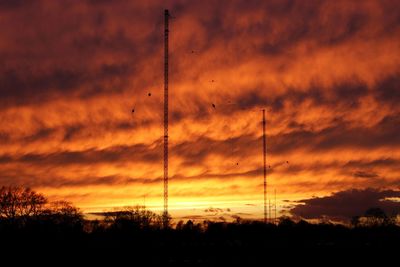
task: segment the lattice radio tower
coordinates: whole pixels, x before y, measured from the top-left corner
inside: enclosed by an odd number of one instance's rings
[[[165,9],[164,16],[165,22],[164,27],[165,25],[164,32],[164,205],[163,220],[163,224],[164,228],[168,228],[168,55],[168,51],[169,19],[169,11]]]
[[[263,115],[263,119],[262,123],[263,127],[263,162],[264,180],[264,223],[267,223],[267,218],[268,220],[267,213],[267,180],[266,157],[266,138],[265,129],[266,125],[265,116],[265,109],[262,110]]]

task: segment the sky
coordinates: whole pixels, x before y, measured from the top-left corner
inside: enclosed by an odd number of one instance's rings
[[[184,218],[201,218],[208,216],[223,220],[241,217],[262,218],[263,198],[262,109],[266,110],[267,166],[268,196],[278,215],[289,214],[310,218],[325,216],[344,218],[361,214],[372,205],[379,205],[388,212],[400,211],[400,7],[396,0],[364,1],[239,0],[229,1],[105,1],[1,0],[0,5],[0,186],[27,186],[45,194],[51,200],[69,200],[86,212],[96,212],[128,205],[144,205],[159,212],[163,204],[163,38],[164,8],[170,9],[169,136],[169,202],[171,215]]]

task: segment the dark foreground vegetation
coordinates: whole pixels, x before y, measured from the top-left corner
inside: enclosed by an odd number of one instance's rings
[[[162,229],[162,217],[142,207],[128,207],[121,211],[103,213],[104,220],[85,220],[81,212],[68,202],[49,203],[44,196],[28,189],[2,187],[0,191],[0,227],[1,251],[35,251],[50,252],[69,258],[75,255],[91,255],[97,259],[111,255],[130,258],[132,263],[144,261],[148,263],[174,262],[193,263],[220,263],[256,262],[274,255],[271,251],[305,250],[310,251],[336,249],[345,249],[354,253],[354,249],[386,249],[399,248],[400,236],[400,228],[393,219],[389,218],[379,209],[371,209],[362,217],[355,217],[352,227],[329,223],[311,224],[303,220],[295,222],[288,218],[281,218],[279,225],[267,224],[257,221],[246,221],[238,219],[232,223],[204,221],[200,223],[186,222],[181,221],[167,229]]]

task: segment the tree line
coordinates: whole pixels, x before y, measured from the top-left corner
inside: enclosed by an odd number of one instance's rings
[[[52,220],[56,223],[62,221],[65,223],[81,225],[84,230],[90,231],[101,228],[120,229],[134,228],[137,229],[161,229],[163,224],[163,217],[147,209],[143,206],[125,207],[118,210],[98,213],[104,220],[85,220],[83,213],[75,206],[71,203],[66,201],[50,201],[44,195],[29,188],[19,187],[8,187],[4,186],[0,188],[0,222],[7,222],[21,226],[28,221]],[[351,221],[351,226],[356,227],[369,227],[394,226],[398,223],[396,215],[388,216],[383,210],[378,207],[372,207],[366,211],[363,215],[354,216]],[[190,220],[185,222],[181,220],[174,225],[176,230],[204,230],[213,222],[207,221],[197,224]],[[297,224],[290,217],[282,216],[279,220],[279,225],[285,226]],[[248,224],[253,222],[244,220],[239,217],[232,223],[237,224]],[[323,225],[330,222],[322,222]],[[172,222],[170,216],[168,221]]]
[[[49,202],[47,198],[43,195],[34,191],[29,188],[17,187],[6,187],[4,186],[0,188],[0,219],[14,221],[18,219],[25,219],[43,216],[59,215],[63,215],[72,217],[83,218],[82,214],[77,207],[73,206],[72,203],[65,201],[57,201]]]
[[[97,214],[100,219],[90,220],[86,219],[82,211],[69,202],[61,201],[51,202],[43,195],[28,188],[18,187],[1,187],[0,192],[0,252],[13,251],[15,247],[20,251],[29,251],[36,249],[43,251],[55,250],[62,254],[72,251],[77,255],[82,252],[90,252],[95,255],[110,253],[114,255],[121,255],[122,250],[127,255],[135,255],[135,259],[141,259],[148,263],[175,262],[187,261],[192,262],[213,263],[217,261],[237,263],[257,260],[253,252],[257,250],[268,251],[275,249],[282,249],[347,247],[399,247],[400,228],[393,217],[388,216],[379,208],[370,209],[362,216],[354,217],[352,226],[350,227],[325,221],[315,224],[302,220],[296,221],[289,217],[281,217],[278,224],[266,224],[262,221],[244,220],[238,217],[233,222],[199,221],[179,221],[167,228],[163,228],[163,217],[141,206],[129,207]],[[154,251],[158,252],[159,257],[154,257]]]

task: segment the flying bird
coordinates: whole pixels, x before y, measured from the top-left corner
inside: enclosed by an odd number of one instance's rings
[[[132,110],[132,113],[136,112],[135,111],[134,107]]]
[[[149,91],[148,96],[151,96],[151,93]]]
[[[215,110],[216,108],[216,107],[214,103],[212,103],[212,106]]]

